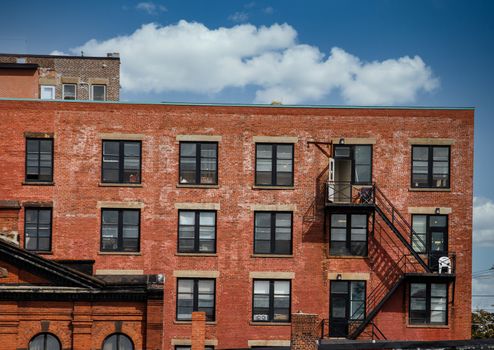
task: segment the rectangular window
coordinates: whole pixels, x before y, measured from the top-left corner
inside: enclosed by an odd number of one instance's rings
[[[26,208],[25,211],[25,249],[32,251],[51,251],[52,212],[52,208]]]
[[[291,281],[287,280],[254,280],[253,293],[253,316],[252,320],[256,322],[290,322],[291,298]]]
[[[118,252],[138,252],[140,248],[140,210],[136,209],[102,209],[101,238],[101,251]]]
[[[104,85],[91,85],[91,99],[95,101],[105,101],[106,99],[106,86]]]
[[[201,311],[206,313],[206,321],[215,321],[215,279],[203,279],[181,278],[177,280],[177,295],[176,318],[178,320],[191,321],[192,312],[197,311]]]
[[[62,95],[63,100],[76,100],[76,84],[63,84],[63,97]]]
[[[294,154],[294,148],[293,144],[274,144],[256,143],[256,163],[255,184],[258,186],[293,186],[294,180],[293,164]]]
[[[207,185],[214,185],[218,183],[218,175],[217,171],[218,161],[217,156],[218,142],[180,142],[180,173],[179,180],[180,184]]]
[[[417,188],[450,188],[450,146],[412,146],[412,187]]]
[[[183,253],[215,253],[216,249],[216,211],[185,210],[179,210],[179,217],[178,246],[178,252]]]
[[[367,250],[368,217],[367,214],[331,214],[330,239],[330,255],[341,256],[367,256]]]
[[[412,215],[412,226],[413,230],[412,235],[412,246],[417,253],[432,253],[436,252],[441,253],[447,252],[448,236],[448,215]]]
[[[141,182],[141,141],[114,141],[104,140],[103,143],[102,170],[102,183],[132,183],[137,184]]]
[[[55,86],[47,85],[41,85],[40,88],[40,99],[51,100],[55,99]]]
[[[351,163],[351,169],[349,169],[350,174],[344,174],[344,169],[335,169],[340,171],[338,178],[348,177],[352,184],[370,184],[372,181],[372,145],[334,145],[334,157],[338,165],[342,165],[339,161],[346,161]]]
[[[256,254],[292,254],[292,213],[288,212],[255,212],[254,252]]]
[[[448,288],[446,283],[410,283],[410,296],[409,319],[410,324],[435,324],[446,325],[448,322],[447,312],[448,313],[447,303],[448,295]]]
[[[48,139],[44,138],[40,139],[34,138],[28,138],[26,141],[26,176],[25,180],[28,182],[53,182],[53,139]]]

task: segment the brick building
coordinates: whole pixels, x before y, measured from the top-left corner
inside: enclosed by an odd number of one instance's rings
[[[299,311],[318,315],[322,336],[364,339],[421,340],[470,338],[471,314],[471,246],[473,146],[473,108],[455,108],[234,106],[212,105],[74,103],[27,100],[0,100],[1,133],[0,146],[0,199],[7,203],[0,218],[2,234],[32,255],[56,265],[71,260],[91,266],[92,279],[101,280],[114,276],[164,275],[163,313],[159,336],[163,349],[187,350],[190,345],[192,311],[206,312],[206,346],[221,348],[289,345],[291,314]],[[0,314],[0,341],[10,331],[7,317],[16,322],[20,317],[34,318],[29,312]],[[139,327],[121,319],[120,327],[137,327],[134,334],[113,329],[104,334],[127,334],[140,349]],[[68,329],[49,328],[50,333],[62,340],[73,337]],[[0,289],[0,306],[8,309],[13,303]],[[47,303],[42,312],[56,316],[62,311]],[[37,318],[30,336],[43,325]],[[27,335],[15,346],[27,348]],[[99,349],[100,336],[91,349]]]
[[[120,88],[120,59],[118,53],[110,53],[105,57],[67,56],[41,55],[0,54],[0,98],[30,98],[76,100],[118,101]]]

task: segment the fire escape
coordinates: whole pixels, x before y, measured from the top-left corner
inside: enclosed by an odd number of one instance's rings
[[[445,256],[438,257],[433,254],[418,254],[412,245],[412,236],[414,232],[411,225],[384,194],[376,184],[361,186],[354,185],[349,182],[341,182],[329,181],[326,185],[325,206],[327,214],[343,210],[350,212],[354,210],[367,211],[369,215],[368,259],[372,271],[376,277],[371,290],[366,293],[366,301],[362,306],[363,310],[358,310],[352,314],[361,315],[358,319],[349,319],[346,337],[350,339],[364,338],[381,339],[386,339],[384,334],[375,325],[374,320],[386,303],[405,282],[422,281],[429,279],[436,281],[455,282],[455,256],[452,252]],[[322,324],[322,336],[327,338],[331,325],[328,320],[324,320]],[[414,238],[419,240],[418,244],[425,244],[417,234]]]

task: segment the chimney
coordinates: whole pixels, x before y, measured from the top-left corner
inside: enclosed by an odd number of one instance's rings
[[[107,57],[112,58],[116,58],[120,57],[120,56],[118,52],[115,52],[111,53],[107,53]]]

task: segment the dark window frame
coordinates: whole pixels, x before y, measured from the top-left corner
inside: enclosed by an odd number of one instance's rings
[[[24,249],[33,252],[52,252],[53,223],[53,211],[51,207],[26,207],[24,213]],[[39,225],[40,227],[39,218],[39,211],[50,211],[50,226],[49,245],[48,249],[39,249]],[[36,231],[36,235],[35,239],[36,241],[36,249],[27,249],[27,233],[26,229],[27,225],[27,211],[31,210],[35,210],[37,212]]]
[[[31,137],[27,137],[25,144],[25,182],[38,182],[49,183],[53,182],[54,168],[54,138],[45,138]],[[41,166],[40,167],[41,155],[40,141],[51,141],[51,170],[50,179],[45,180],[39,179]],[[38,178],[36,179],[28,178],[28,144],[30,141],[34,141],[38,142],[38,153],[37,151],[38,159],[38,164],[37,168],[38,174],[37,173]]]
[[[255,278],[252,282],[252,313],[251,321],[257,323],[291,323],[292,299],[292,279],[275,279]],[[289,301],[288,316],[288,320],[274,320],[274,282],[289,282]],[[269,282],[269,295],[268,320],[254,320],[255,300],[255,282],[257,281]]]
[[[218,185],[218,177],[219,170],[218,166],[219,154],[219,142],[215,141],[179,141],[179,162],[178,181],[179,185],[205,186],[214,186]],[[201,148],[203,144],[212,144],[216,145],[216,169],[213,183],[201,183]],[[182,158],[195,158],[195,183],[187,182],[181,182],[182,175],[181,170]],[[183,156],[181,144],[196,144],[196,153],[195,157]]]
[[[254,235],[253,254],[264,254],[285,255],[292,255],[293,251],[293,211],[254,211]],[[258,213],[271,214],[270,223],[271,236],[270,243],[271,248],[269,252],[256,252],[256,217]],[[276,214],[290,214],[290,247],[289,252],[276,252]]]
[[[142,183],[142,141],[126,140],[110,140],[102,139],[101,168],[101,183],[108,184],[134,184],[138,185]],[[104,180],[104,173],[105,169],[104,164],[104,152],[105,142],[111,142],[119,144],[119,151],[118,158],[119,156],[118,165],[118,173],[119,181],[117,182]],[[127,143],[139,144],[139,172],[138,181],[124,181],[124,171],[125,173],[124,163],[125,155],[124,150]]]
[[[65,83],[63,84],[62,85],[62,99],[65,100],[77,100],[77,84],[73,83]],[[74,86],[74,98],[66,98],[65,90],[65,86]]]
[[[132,348],[130,349],[135,350],[135,346],[134,342],[131,337],[124,333],[120,332],[115,332],[111,334],[110,334],[103,340],[101,349],[105,349],[104,348],[106,344],[105,344],[111,337],[116,336],[117,338],[117,343],[116,341],[117,346],[117,350],[120,350],[120,343],[119,338],[122,336],[126,338],[130,341]]]
[[[183,321],[190,322],[192,318],[179,318],[178,316],[179,306],[178,308],[179,296],[179,280],[190,280],[194,282],[193,287],[193,308],[192,312],[195,312],[199,310],[198,308],[199,294],[198,287],[199,281],[212,281],[214,289],[213,297],[212,318],[208,318],[207,312],[206,314],[206,322],[214,322],[216,319],[216,290],[217,292],[216,283],[216,278],[200,278],[180,277],[176,279],[176,290],[175,317],[176,321]]]
[[[217,210],[207,210],[185,209],[178,209],[178,215],[177,226],[178,224],[177,233],[177,252],[180,253],[209,254],[215,254],[217,250]],[[214,213],[214,247],[213,251],[200,251],[199,246],[200,248],[200,214],[204,212],[209,213]],[[180,214],[183,212],[192,212],[195,214],[194,231],[194,250],[184,250],[180,248]]]
[[[449,215],[445,214],[412,214],[411,220],[412,226],[411,241],[413,247],[413,241],[415,229],[414,231],[413,227],[414,217],[419,216],[426,216],[426,229],[425,236],[426,234],[425,243],[425,251],[420,251],[414,250],[420,254],[428,254],[433,253],[432,249],[432,230],[430,224],[431,217],[437,216],[446,218],[446,225],[443,230],[435,229],[435,231],[439,231],[443,233],[445,238],[444,243],[445,250],[442,252],[447,252],[449,243]]]
[[[90,88],[91,89],[90,94],[91,95],[90,97],[92,101],[103,101],[107,101],[107,85],[103,84],[92,84]],[[103,87],[104,91],[103,99],[100,99],[96,100],[94,97],[94,87]]]
[[[373,156],[374,148],[372,144],[335,144],[333,147],[333,159],[346,159],[351,161],[351,184],[368,185],[372,184],[373,174]],[[356,170],[355,172],[356,165],[355,148],[357,146],[368,146],[370,149],[370,181],[356,181],[355,176]],[[347,157],[340,156],[336,156],[336,148],[343,148],[348,146],[350,149],[350,155]]]
[[[31,350],[31,345],[32,341],[39,337],[39,336],[43,336],[43,349],[41,350],[48,350],[47,345],[48,337],[50,336],[54,338],[58,343],[58,349],[60,350],[62,349],[62,345],[59,338],[54,334],[49,332],[42,332],[35,334],[30,340],[28,344],[28,350]]]
[[[412,145],[411,150],[411,163],[410,182],[412,188],[435,189],[437,188],[442,189],[451,189],[451,146],[447,145]],[[447,186],[433,186],[433,166],[434,162],[433,157],[433,152],[434,148],[448,148],[448,169]],[[428,182],[426,186],[415,185],[414,182],[414,168],[413,164],[414,160],[413,153],[415,147],[420,148],[428,148],[428,164],[427,168],[428,172],[427,174]]]
[[[141,209],[107,208],[102,208],[101,211],[100,237],[100,252],[106,252],[125,253],[129,252],[132,253],[136,253],[140,252],[141,228]],[[137,245],[136,250],[123,250],[123,243],[124,240],[123,235],[123,212],[128,211],[138,212],[138,222],[137,226],[138,230]],[[117,249],[103,249],[103,216],[105,211],[118,211],[117,234]]]
[[[294,187],[295,162],[295,157],[294,159],[295,151],[295,143],[275,143],[263,142],[255,143],[255,186],[262,187]],[[290,184],[277,184],[277,146],[291,146],[291,153],[292,169],[291,173]],[[259,145],[268,145],[272,146],[271,163],[271,184],[262,184],[258,182],[257,150]]]
[[[425,326],[430,325],[434,326],[437,325],[449,325],[449,287],[448,283],[438,282],[411,282],[408,286],[408,323],[411,325],[421,325]],[[446,300],[445,307],[446,305],[445,316],[445,322],[431,322],[431,305],[432,301],[431,290],[431,284],[440,284],[446,286]],[[412,306],[412,297],[411,288],[412,284],[426,284],[426,294],[425,301],[426,307],[425,311],[426,315],[426,323],[414,322],[412,320],[411,314]]]
[[[369,220],[370,214],[366,212],[335,212],[330,214],[329,219],[329,256],[359,256],[366,257],[368,256],[369,236],[371,234],[370,229]],[[343,242],[341,241],[336,241],[332,239],[332,215],[346,215],[346,241],[345,239],[347,253],[352,251],[351,242],[365,242],[363,241],[354,241],[351,239],[352,221],[352,215],[366,215],[366,230],[365,251],[362,255],[358,254],[336,254],[331,252],[331,248],[334,242]],[[344,228],[342,227],[335,227],[338,228]]]
[[[348,295],[348,302],[349,307],[347,309],[347,313],[349,316],[347,317],[348,321],[362,320],[366,318],[367,310],[367,281],[365,280],[331,280],[330,283],[330,290],[329,294],[330,298],[330,315],[332,315],[332,308],[333,306],[331,302],[331,298],[332,294],[339,294],[337,293],[332,293],[332,284],[335,282],[346,282],[347,284],[347,291],[346,295]],[[351,302],[356,300],[352,299],[351,290],[351,284],[354,283],[363,283],[364,285],[364,297],[363,304],[364,308],[363,313],[363,317],[359,319],[360,318],[352,318],[353,315],[350,315],[351,306]]]

